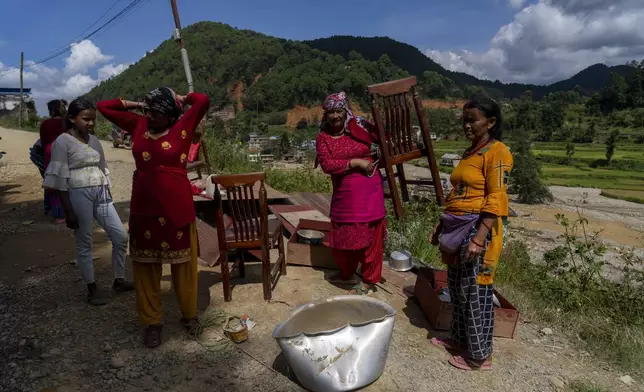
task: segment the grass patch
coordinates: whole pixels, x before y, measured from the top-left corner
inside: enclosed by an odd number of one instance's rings
[[[521,311],[557,328],[562,331],[573,341],[577,341],[584,348],[598,357],[623,368],[642,374],[644,359],[644,302],[642,294],[642,286],[636,287],[633,282],[610,282],[600,277],[596,278],[583,290],[570,283],[571,274],[555,275],[547,264],[535,264],[531,262],[525,244],[517,241],[511,241],[502,254],[496,280],[497,284]]]
[[[277,169],[271,169],[267,170],[267,183],[272,187],[282,192],[288,193],[297,192],[332,193],[332,186],[330,177],[319,170],[311,168],[307,166],[306,168],[293,169],[289,170]]]
[[[602,190],[600,194],[605,197],[627,201],[642,204],[644,204],[644,198],[641,191],[615,189],[613,190]]]
[[[428,265],[441,266],[441,258],[437,248],[429,244],[429,237],[432,232],[434,227],[438,220],[440,212],[439,207],[432,201],[428,200],[421,202],[404,203],[404,216],[400,221],[395,218],[391,202],[387,200],[387,239],[385,243],[385,257],[391,252],[405,250],[410,251],[418,261]]]
[[[606,390],[596,386],[590,385],[584,382],[576,381],[571,383],[569,389],[573,392],[610,392]]]

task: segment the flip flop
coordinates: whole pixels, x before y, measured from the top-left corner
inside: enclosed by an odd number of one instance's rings
[[[476,363],[461,356],[452,356],[448,361],[448,363],[456,368],[461,370],[472,371],[474,370],[487,371],[491,370],[492,366],[492,362],[491,358],[486,359],[481,365],[476,364]]]
[[[352,291],[356,291],[356,295],[368,295],[375,292],[374,288],[369,287],[365,289],[361,284],[357,284],[351,288],[348,293],[350,295]]]

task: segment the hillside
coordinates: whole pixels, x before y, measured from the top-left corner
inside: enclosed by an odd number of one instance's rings
[[[602,89],[609,81],[612,71],[624,76],[629,71],[627,66],[609,67],[600,64],[592,66],[569,79],[547,86],[502,83],[478,79],[470,75],[446,70],[412,46],[386,37],[369,38],[340,36],[302,42],[280,39],[214,22],[200,22],[183,29],[187,47],[190,54],[196,90],[205,92],[211,97],[213,110],[235,103],[238,109],[249,107],[260,113],[281,112],[295,107],[318,105],[328,92],[344,90],[359,104],[367,105],[365,85],[398,78],[411,74],[419,76],[420,91],[424,98],[443,99],[462,99],[481,89],[494,98],[520,98],[526,90],[531,90],[534,99],[540,99],[551,92],[568,91],[580,86],[580,92],[589,95]],[[87,94],[90,99],[101,99],[121,96],[138,99],[154,86],[165,85],[181,91],[185,91],[185,77],[176,43],[169,38],[156,49],[118,76],[102,83]]]
[[[378,59],[382,54],[388,54],[394,64],[414,75],[421,77],[425,71],[432,71],[452,80],[461,88],[469,86],[479,86],[485,89],[489,94],[509,98],[518,98],[527,90],[532,90],[534,99],[540,99],[549,93],[572,90],[577,86],[581,86],[581,91],[589,95],[602,89],[608,82],[612,71],[626,77],[629,68],[625,65],[611,67],[601,64],[591,66],[568,79],[546,86],[539,86],[527,84],[494,82],[487,80],[482,80],[468,74],[447,70],[426,56],[414,46],[385,37],[369,37],[334,36],[305,42],[308,46],[347,58],[352,51],[358,53],[368,60]]]
[[[261,112],[281,111],[299,105],[318,104],[329,92],[344,90],[360,103],[366,101],[365,85],[407,76],[407,72],[397,67],[385,55],[373,62],[357,56],[347,59],[313,49],[303,43],[271,37],[247,30],[239,30],[224,24],[211,22],[199,22],[184,29],[183,33],[190,58],[196,90],[205,92],[211,97],[214,109],[235,102],[235,92],[244,91],[243,105]],[[176,43],[169,39],[162,43],[158,48],[116,77],[102,83],[87,94],[88,98],[99,99],[118,97],[141,98],[149,89],[163,84],[181,91],[185,91],[185,77]]]

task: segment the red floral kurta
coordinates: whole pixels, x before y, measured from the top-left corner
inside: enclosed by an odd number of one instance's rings
[[[192,107],[174,124],[166,135],[156,139],[148,131],[147,118],[125,110],[121,100],[100,101],[97,108],[109,120],[132,134],[132,151],[136,165],[134,177],[129,225],[130,235],[130,254],[134,261],[143,262],[180,263],[189,261],[192,257],[190,232],[195,216],[191,186],[185,170],[193,133],[208,109],[209,101],[207,96],[191,92],[186,98],[186,104]]]
[[[317,157],[324,172],[332,175],[334,191],[338,188],[346,175],[356,172],[348,169],[349,161],[355,158],[371,160],[369,146],[347,135],[336,138],[332,137],[326,133],[322,132],[318,136],[316,140]],[[353,192],[376,192],[382,199],[382,212],[376,212],[373,220],[365,222],[339,222],[332,219],[332,229],[329,238],[331,248],[346,250],[354,250],[368,248],[374,241],[377,229],[384,215],[384,197],[381,177],[378,171],[369,183],[373,189],[357,189]],[[352,196],[360,200],[360,195],[354,195]],[[331,210],[334,206],[332,201]]]

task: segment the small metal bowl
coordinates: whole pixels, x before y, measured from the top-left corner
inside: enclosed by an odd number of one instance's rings
[[[298,238],[298,242],[307,244],[316,245],[321,244],[325,236],[325,234],[319,231],[314,230],[310,230],[298,230],[297,232]]]
[[[410,270],[414,267],[411,253],[408,251],[395,251],[390,254],[389,266],[392,270],[400,272],[405,272]]]

